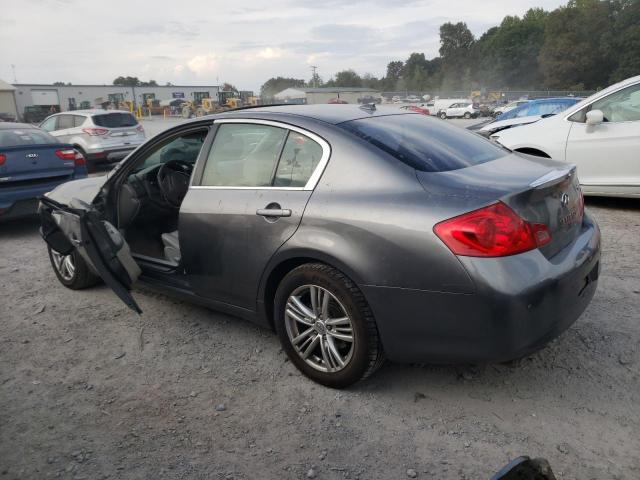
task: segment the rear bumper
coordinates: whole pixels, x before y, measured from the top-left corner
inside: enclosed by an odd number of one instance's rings
[[[86,152],[86,160],[92,164],[117,162],[123,159],[139,146],[138,144],[125,147],[90,151]]]
[[[61,177],[61,179],[27,186],[21,185],[13,187],[9,186],[3,186],[0,190],[0,221],[18,218],[33,215],[37,213],[38,203],[38,198],[62,184],[75,179],[86,177],[86,173],[83,175],[76,174],[73,178],[69,177]]]
[[[597,225],[586,215],[580,236],[571,244],[551,259],[547,259],[537,250],[518,255],[496,259],[459,257],[477,287],[474,294],[460,294],[370,286],[361,287],[376,318],[384,349],[388,358],[397,361],[425,361],[439,363],[489,362],[515,359],[536,351],[568,328],[582,314],[595,293],[600,267],[600,233]]]

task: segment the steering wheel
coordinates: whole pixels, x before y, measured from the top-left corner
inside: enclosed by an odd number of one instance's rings
[[[175,159],[168,161],[161,166],[157,173],[157,183],[161,194],[165,202],[174,208],[179,208],[187,192],[189,184],[192,168],[192,164],[183,160]]]

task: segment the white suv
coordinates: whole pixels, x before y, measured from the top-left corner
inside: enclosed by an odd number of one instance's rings
[[[438,114],[439,117],[443,119],[450,118],[466,118],[464,119],[474,118],[478,116],[480,112],[479,109],[474,108],[473,104],[468,102],[463,102],[459,103],[455,103],[451,104],[448,108],[441,110]]]
[[[636,76],[611,86],[578,103],[561,113],[527,125],[501,131],[491,135],[491,139],[512,150],[571,163],[577,165],[578,175],[585,195],[640,197],[640,76]]]
[[[100,163],[109,163],[121,160],[146,140],[144,129],[138,122],[134,115],[126,111],[93,109],[95,110],[80,110],[60,113],[47,117],[39,127],[58,138],[60,142],[71,144],[83,154],[90,166]]]

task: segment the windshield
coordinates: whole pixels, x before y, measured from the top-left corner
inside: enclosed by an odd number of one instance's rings
[[[442,121],[417,114],[406,114],[374,117],[346,122],[338,125],[408,165],[421,171],[432,172],[440,172],[454,170],[484,163],[508,155],[508,151],[470,132]]]
[[[35,145],[55,144],[59,143],[57,139],[42,130],[31,128],[18,128],[14,129],[0,129],[0,147],[7,147]]]

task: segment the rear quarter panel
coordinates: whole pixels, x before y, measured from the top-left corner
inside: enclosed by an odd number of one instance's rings
[[[458,260],[433,233],[433,225],[448,215],[449,206],[429,204],[429,198],[416,177],[415,170],[334,126],[328,138],[332,148],[331,158],[306,208],[299,228],[274,257],[271,267],[283,259],[297,255],[320,259],[342,270],[358,284],[417,289],[468,293],[473,291],[474,287],[468,275]]]

